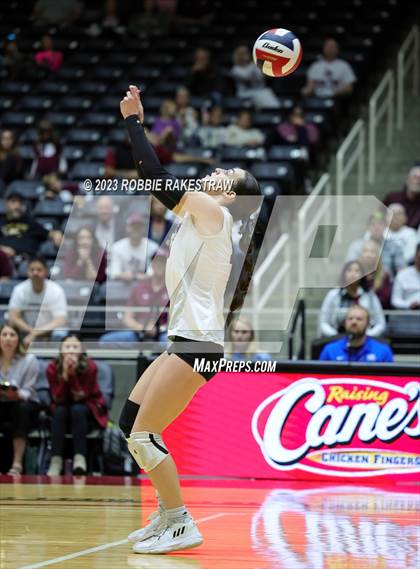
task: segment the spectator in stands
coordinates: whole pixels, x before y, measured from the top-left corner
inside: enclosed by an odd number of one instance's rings
[[[38,136],[34,143],[35,158],[30,169],[30,178],[42,178],[45,174],[56,173],[64,174],[67,169],[67,163],[62,154],[62,146],[55,132],[52,124],[46,120],[42,120],[38,126]]]
[[[95,228],[95,236],[100,246],[104,249],[112,246],[117,241],[123,237],[125,233],[125,226],[121,220],[122,216],[114,211],[114,204],[112,198],[109,196],[103,195],[96,199],[95,200],[96,221]]]
[[[193,64],[191,68],[188,84],[191,94],[197,96],[211,96],[215,101],[219,102],[221,98],[221,83],[220,76],[215,65],[213,63],[210,51],[206,48],[200,47],[195,51]]]
[[[24,336],[23,341],[26,347],[35,339],[49,337],[55,342],[64,336],[66,332],[62,329],[65,325],[67,316],[67,303],[64,290],[59,284],[48,279],[48,267],[44,259],[40,257],[33,257],[28,264],[28,279],[15,286],[12,292],[8,307],[9,315],[9,322],[17,327]]]
[[[223,109],[221,106],[215,105],[208,111],[203,112],[202,123],[197,132],[198,138],[202,147],[215,149],[224,144],[226,137],[226,127],[223,125],[224,121]]]
[[[197,111],[192,106],[190,100],[190,91],[185,87],[182,86],[177,89],[175,96],[176,112],[176,117],[181,126],[181,141],[184,145],[190,143],[197,131],[199,124]]]
[[[108,416],[106,404],[97,380],[97,367],[94,361],[88,357],[79,338],[75,335],[71,334],[62,339],[58,358],[49,364],[46,371],[52,397],[52,454],[50,466],[46,475],[53,476],[60,475],[63,467],[64,445],[68,425],[70,421],[73,438],[73,475],[85,475],[87,471],[87,436],[90,429],[95,428],[106,428],[108,421]]]
[[[137,170],[133,166],[133,158],[130,141],[129,140],[127,132],[123,141],[118,143],[112,148],[108,150],[105,162],[105,176],[109,178],[117,176],[122,178],[133,179],[137,178],[138,176]]]
[[[253,104],[257,109],[270,108],[279,108],[280,104],[278,99],[272,89],[266,87],[263,73],[255,64],[252,60],[250,49],[245,45],[240,45],[233,51],[233,66],[231,70],[231,74],[235,82],[236,90],[236,96],[243,100],[251,100]]]
[[[391,282],[388,274],[384,271],[381,258],[381,250],[379,245],[376,241],[368,240],[363,245],[359,261],[363,268],[363,270],[369,290],[373,290],[379,299],[383,308],[390,308]]]
[[[100,339],[101,342],[137,342],[145,339],[167,341],[167,312],[163,309],[167,306],[169,299],[165,284],[165,276],[166,262],[169,255],[169,251],[161,247],[157,252],[153,261],[153,271],[152,275],[142,279],[132,287],[123,318],[122,323],[127,329],[105,333]],[[149,308],[148,312],[142,311],[136,311],[137,308]]]
[[[111,251],[111,255],[110,278],[131,281],[135,279],[139,279],[145,276],[146,267],[154,254],[158,248],[156,244],[148,239],[145,232],[145,220],[141,214],[137,213],[133,213],[127,219],[127,237],[120,240],[113,244]]]
[[[18,79],[26,73],[28,66],[25,56],[20,52],[16,34],[12,33],[6,37],[4,44],[4,50],[2,55],[0,58],[0,67],[4,68],[9,78],[13,80]]]
[[[30,217],[26,211],[25,198],[17,187],[11,187],[6,194],[6,211],[5,215],[0,217],[0,248],[10,259],[16,255],[20,255],[28,257],[33,256],[37,253],[39,246],[49,238],[57,247],[61,244],[62,234],[59,230],[53,230],[49,231]]]
[[[34,6],[31,18],[36,26],[51,26],[58,25],[64,27],[72,24],[79,19],[82,12],[83,4],[77,0],[37,0]]]
[[[365,308],[359,305],[353,305],[348,310],[345,321],[345,329],[346,335],[344,338],[331,342],[324,346],[320,356],[320,360],[325,361],[334,361],[347,362],[351,361],[376,363],[381,362],[393,362],[393,354],[389,345],[369,337],[368,332],[370,321],[369,311]]]
[[[151,144],[153,145],[160,162],[164,165],[172,163],[193,163],[209,165],[214,165],[215,161],[213,158],[189,154],[172,150],[170,147],[160,145],[156,136],[151,132],[146,130],[146,135]]]
[[[388,193],[383,200],[383,203],[387,206],[394,203],[400,203],[405,209],[407,217],[407,225],[417,230],[420,226],[420,165],[416,165],[411,168],[408,174],[405,185],[401,191],[393,192]]]
[[[13,462],[8,475],[20,475],[23,471],[23,462],[28,434],[35,424],[39,411],[39,401],[35,390],[35,386],[38,374],[38,363],[36,357],[32,354],[28,354],[22,340],[19,329],[9,324],[2,324],[0,328],[0,423],[10,425],[13,439]]]
[[[328,38],[324,41],[323,48],[323,55],[321,59],[313,63],[309,68],[307,74],[307,82],[302,91],[303,96],[313,96],[321,98],[342,98],[351,95],[356,78],[355,74],[349,63],[338,57],[339,53],[339,46],[336,40],[332,38]]]
[[[122,34],[125,30],[124,26],[120,25],[120,21],[117,8],[122,8],[122,11],[129,6],[125,3],[119,3],[118,6],[116,0],[103,0],[103,17],[99,24],[96,20],[87,30],[87,34],[93,37],[97,37],[105,30],[110,30],[118,34]]]
[[[287,144],[303,146],[307,148],[309,154],[312,155],[319,141],[320,136],[318,127],[314,123],[306,121],[303,108],[299,105],[294,105],[290,111],[285,121],[279,124],[269,135],[267,141],[267,146],[278,144]]]
[[[170,99],[165,99],[160,108],[160,115],[154,122],[151,132],[154,136],[156,141],[156,145],[166,148],[172,151],[175,151],[182,132],[182,128],[180,123],[176,117],[177,109],[175,102]]]
[[[397,276],[394,283],[392,293],[391,302],[394,307],[398,309],[420,309],[420,242],[417,246],[414,261],[414,265],[400,271]]]
[[[165,239],[173,223],[166,217],[168,210],[156,197],[152,196],[151,201],[151,209],[149,226],[148,231],[148,238],[158,245],[161,245]]]
[[[396,273],[406,266],[403,252],[397,242],[385,239],[387,227],[386,217],[380,210],[370,216],[368,224],[367,231],[363,237],[351,243],[347,252],[346,261],[356,260],[360,257],[363,246],[366,241],[371,240],[376,241],[381,249],[381,256],[384,270],[388,273],[392,280]]]
[[[10,280],[13,274],[13,266],[9,258],[5,252],[0,249],[0,282],[2,281],[6,281]]]
[[[266,361],[271,360],[271,357],[265,353],[256,351],[255,341],[255,334],[251,324],[249,321],[242,317],[233,320],[230,326],[228,340],[230,343],[225,355],[226,359],[230,359],[236,361],[242,360],[261,361]]]
[[[350,261],[344,265],[340,280],[340,288],[330,290],[325,297],[320,310],[319,321],[319,329],[320,335],[326,337],[336,335],[343,332],[346,315],[350,306],[357,304],[364,307],[369,312],[369,328],[367,332],[369,336],[377,337],[383,334],[385,330],[385,319],[379,299],[373,290],[369,290],[366,280],[363,276],[363,268],[358,261]]]
[[[57,173],[52,173],[44,176],[42,180],[44,187],[44,192],[41,199],[50,200],[57,200],[64,203],[71,203],[74,199],[74,195],[78,189],[78,184],[71,182],[63,182]]]
[[[155,37],[165,35],[168,29],[171,21],[169,13],[160,9],[159,0],[143,0],[143,10],[141,13],[135,14],[130,18],[130,22],[128,27],[131,33],[137,35],[141,38],[151,36]]]
[[[226,130],[225,144],[235,146],[246,146],[253,147],[260,146],[264,144],[265,137],[262,131],[252,127],[252,118],[251,113],[247,110],[241,110],[238,115],[236,123],[229,126]]]
[[[405,262],[408,264],[413,261],[415,254],[417,239],[417,233],[415,229],[406,225],[407,221],[407,217],[404,206],[398,203],[393,203],[388,206],[388,218],[389,228],[386,239],[397,242],[404,255]]]
[[[68,279],[94,281],[101,283],[106,280],[106,252],[99,244],[92,228],[88,226],[84,226],[79,229],[75,238],[75,241],[65,254],[63,269],[63,278]]]
[[[41,40],[41,44],[40,49],[35,55],[35,61],[37,65],[45,68],[50,71],[54,72],[58,71],[61,67],[63,63],[63,53],[60,51],[54,49],[54,41],[50,35],[44,35]]]
[[[5,129],[0,132],[0,181],[6,186],[13,181],[23,177],[23,164],[22,159],[17,148],[16,149],[17,143],[15,132]]]

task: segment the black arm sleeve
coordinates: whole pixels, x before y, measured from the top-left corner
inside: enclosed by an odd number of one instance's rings
[[[143,126],[136,115],[131,115],[125,119],[126,126],[131,140],[134,162],[140,178],[145,179],[159,179],[163,181],[160,189],[152,189],[151,193],[169,209],[173,209],[181,200],[186,190],[178,189],[177,179],[162,167],[156,154],[152,146],[146,137]],[[173,184],[165,184],[166,180],[171,181]],[[169,185],[170,189],[165,187]]]

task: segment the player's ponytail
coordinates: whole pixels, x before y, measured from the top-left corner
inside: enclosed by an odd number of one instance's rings
[[[234,316],[243,306],[253,274],[257,255],[257,249],[256,245],[259,233],[263,230],[262,225],[259,221],[258,214],[251,215],[261,204],[261,194],[258,183],[254,177],[249,172],[245,172],[244,178],[238,181],[232,188],[238,196],[254,196],[257,200],[239,200],[229,208],[234,220],[241,219],[241,224],[239,230],[241,237],[238,245],[245,256],[240,275],[229,307],[229,312],[226,321],[226,327],[228,328]]]

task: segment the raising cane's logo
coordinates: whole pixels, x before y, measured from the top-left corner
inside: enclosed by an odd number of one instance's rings
[[[420,454],[416,453],[414,441],[420,434],[420,383],[412,380],[404,386],[374,380],[333,378],[327,379],[304,378],[267,398],[255,411],[252,421],[252,432],[268,464],[278,470],[300,469],[315,473],[339,476],[375,476],[384,474],[418,472],[420,468]]]

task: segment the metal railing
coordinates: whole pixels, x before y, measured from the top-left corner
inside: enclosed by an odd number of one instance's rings
[[[327,214],[327,222],[331,212],[329,200],[325,200],[320,207],[317,207],[316,211],[310,211],[314,202],[318,202],[317,197],[323,192],[328,195],[331,195],[331,182],[329,174],[324,173],[321,177],[311,193],[298,211],[298,284],[299,288],[305,288],[305,272],[306,260],[309,256],[306,250],[309,242],[312,238],[313,232],[319,225],[320,220]],[[328,254],[325,259],[328,263]],[[310,216],[310,220],[308,222],[308,216]],[[324,234],[327,238],[327,233]]]
[[[369,163],[368,170],[368,178],[370,184],[374,183],[376,176],[376,132],[378,126],[385,114],[387,114],[386,143],[387,148],[391,145],[394,126],[394,104],[395,84],[394,73],[389,69],[385,74],[369,101],[369,134],[368,159]]]
[[[344,185],[355,163],[357,163],[357,191],[359,196],[362,196],[364,192],[365,174],[365,124],[362,119],[358,119],[341,145],[336,154],[336,185],[337,207],[337,237],[341,239],[342,228],[343,224],[343,200],[341,199],[344,193]]]
[[[252,302],[253,312],[252,317],[254,330],[260,330],[260,316],[262,311],[269,300],[277,289],[282,280],[284,280],[283,310],[287,311],[289,307],[291,263],[290,262],[290,242],[288,234],[283,234],[254,274],[253,280],[252,297]],[[266,283],[262,286],[263,277],[265,276],[269,269],[277,266],[275,277],[269,276]],[[284,254],[284,263],[276,263],[282,254]]]
[[[412,66],[413,71],[412,78],[413,78],[412,91],[414,96],[418,96],[419,92],[419,27],[414,25],[404,41],[397,55],[397,127],[400,131],[403,127],[404,119],[405,80]]]

